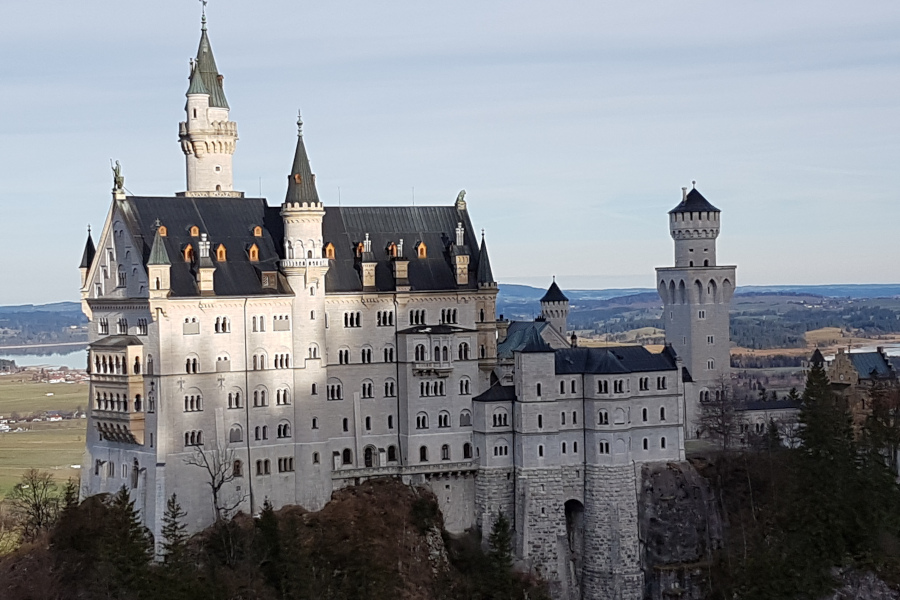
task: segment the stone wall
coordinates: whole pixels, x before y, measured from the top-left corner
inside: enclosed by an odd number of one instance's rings
[[[582,597],[587,600],[640,600],[643,596],[643,575],[640,559],[635,467],[631,464],[620,466],[586,466],[585,478],[584,545],[584,562],[582,582]]]
[[[505,514],[510,521],[512,527],[516,526],[514,513],[515,509],[515,481],[512,468],[499,467],[501,468],[484,468],[480,469],[475,481],[475,499],[476,523],[481,529],[483,541],[487,540],[496,519],[501,512]]]

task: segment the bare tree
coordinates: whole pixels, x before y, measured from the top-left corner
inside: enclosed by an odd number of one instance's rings
[[[204,470],[211,493],[216,522],[226,521],[248,496],[236,491],[229,494],[225,487],[241,474],[235,470],[236,462],[234,450],[216,445],[213,449],[206,450],[201,446],[196,446],[193,455],[185,459],[186,464],[197,466]]]
[[[734,436],[739,430],[741,418],[736,409],[736,402],[733,396],[730,383],[726,376],[721,376],[717,389],[713,390],[708,399],[701,402],[701,414],[700,419],[702,430],[712,437],[720,440],[722,451],[728,451],[732,444]]]
[[[60,499],[59,489],[52,475],[32,468],[24,473],[20,482],[12,489],[7,498],[12,508],[12,512],[22,529],[22,535],[27,540],[33,540],[40,532],[48,529],[56,522],[60,509]]]

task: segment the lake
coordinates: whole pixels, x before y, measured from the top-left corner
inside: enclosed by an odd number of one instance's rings
[[[87,356],[85,347],[80,349],[61,353],[47,353],[41,354],[29,353],[25,350],[7,351],[4,353],[0,353],[0,359],[14,360],[17,366],[22,367],[38,366],[57,367],[64,366],[73,369],[86,369]],[[16,354],[10,352],[21,352]]]

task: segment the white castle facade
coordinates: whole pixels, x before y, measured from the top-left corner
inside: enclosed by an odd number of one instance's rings
[[[640,347],[579,348],[565,337],[569,301],[554,282],[543,301],[541,320],[511,323],[496,319],[497,289],[483,236],[479,243],[462,194],[448,206],[333,208],[320,202],[301,131],[281,206],[233,190],[232,163],[237,137],[203,19],[200,48],[192,69],[180,139],[186,159],[187,191],[168,197],[128,196],[117,173],[112,205],[96,247],[89,237],[81,263],[83,308],[90,321],[91,407],[81,488],[88,495],[129,488],[145,521],[159,540],[166,499],[176,493],[194,531],[233,511],[258,512],[265,501],[320,510],[337,489],[374,477],[391,476],[428,487],[437,495],[449,532],[479,527],[486,536],[500,511],[514,524],[517,557],[548,580],[558,598],[641,598],[643,582],[636,499],[642,463],[684,460],[684,439],[696,435],[699,401],[728,370],[728,302],[734,287],[734,267],[716,267],[715,248],[720,213],[694,189],[671,214],[677,264],[657,271],[670,347],[657,354]],[[210,483],[220,483],[214,504]]]

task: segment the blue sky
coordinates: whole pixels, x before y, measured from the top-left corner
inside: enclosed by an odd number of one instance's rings
[[[900,4],[893,2],[553,2],[336,2],[212,0],[208,8],[210,37],[241,138],[234,161],[236,188],[280,204],[292,158],[297,107],[303,110],[305,138],[324,203],[351,205],[408,204],[442,204],[451,203],[464,187],[474,224],[486,228],[495,275],[501,281],[545,285],[554,273],[563,287],[653,287],[653,269],[673,261],[666,214],[693,178],[706,198],[723,210],[719,262],[737,264],[741,284],[898,282],[896,236],[900,215]],[[0,286],[0,304],[78,299],[78,263],[88,222],[98,231],[110,206],[109,157],[120,159],[132,194],[169,195],[184,188],[184,160],[177,141],[177,123],[182,120],[188,68],[199,38],[199,3],[191,0],[141,2],[4,0],[0,6]]]

